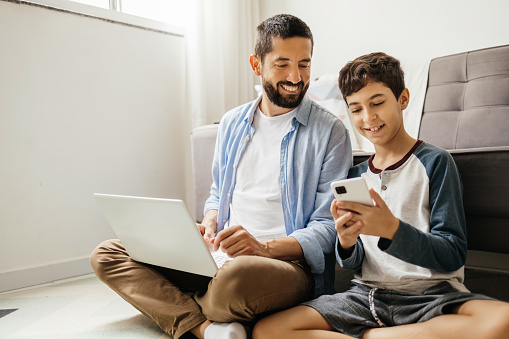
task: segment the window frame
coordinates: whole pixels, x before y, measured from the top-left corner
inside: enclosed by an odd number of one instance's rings
[[[84,4],[67,0],[21,0],[16,3],[41,7],[53,10],[81,15],[105,21],[158,32],[168,34],[179,36],[185,36],[186,29],[183,27],[150,19],[136,16],[109,9]]]

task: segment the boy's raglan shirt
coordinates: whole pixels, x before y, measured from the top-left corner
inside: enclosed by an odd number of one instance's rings
[[[462,198],[462,186],[458,170],[450,154],[446,151],[430,144],[418,141],[410,152],[399,162],[383,171],[375,168],[372,163],[373,157],[351,169],[348,177],[363,177],[370,188],[374,189],[385,202],[395,217],[400,220],[399,228],[393,240],[372,236],[360,235],[351,257],[342,259],[336,251],[337,259],[342,267],[356,270],[355,281],[371,286],[403,291],[420,293],[443,281],[447,281],[455,288],[461,291],[468,291],[463,284],[467,248],[465,219]]]

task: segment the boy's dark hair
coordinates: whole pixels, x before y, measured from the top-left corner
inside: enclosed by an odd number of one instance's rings
[[[255,54],[260,57],[262,64],[266,54],[272,51],[273,47],[273,38],[280,38],[285,39],[293,37],[302,37],[310,39],[313,47],[313,37],[310,29],[307,24],[300,19],[294,16],[286,14],[279,14],[267,19],[257,27],[257,36],[255,46]]]
[[[370,82],[381,82],[391,89],[397,100],[405,88],[404,78],[404,74],[399,61],[393,57],[381,52],[377,52],[361,56],[347,63],[341,70],[339,74],[338,84],[344,99],[354,93],[366,86]]]

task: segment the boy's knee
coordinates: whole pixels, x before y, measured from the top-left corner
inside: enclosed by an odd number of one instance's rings
[[[496,314],[492,316],[489,320],[484,323],[487,325],[486,334],[487,334],[486,338],[509,338],[509,303],[504,303],[504,305],[500,306],[497,310]]]
[[[271,320],[271,317],[266,317],[268,318],[263,318],[257,322],[254,328],[253,327],[252,338],[255,339],[268,339],[277,338],[278,334],[275,330]],[[276,325],[276,329],[278,328]]]
[[[270,332],[266,323],[267,318],[263,318],[258,321],[253,329],[253,339],[257,339],[268,338],[270,337]]]

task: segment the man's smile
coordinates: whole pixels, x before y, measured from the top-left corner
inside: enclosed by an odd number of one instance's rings
[[[281,87],[285,90],[289,92],[297,92],[300,87],[301,86],[295,85],[290,85],[282,84]]]
[[[285,91],[291,94],[296,94],[300,91],[299,90],[303,88],[304,84],[303,82],[299,82],[296,84],[290,83],[292,82],[282,82],[282,81],[277,84]]]

